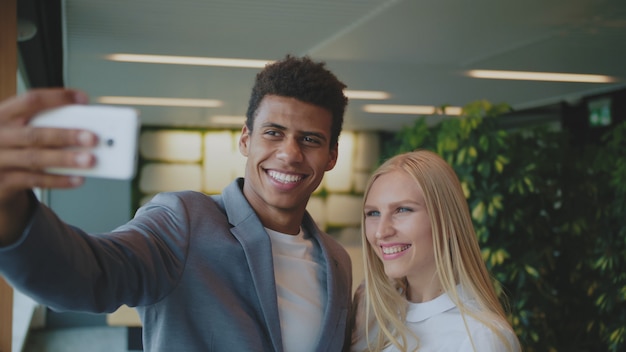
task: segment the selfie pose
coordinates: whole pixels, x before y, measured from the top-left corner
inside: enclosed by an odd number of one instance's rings
[[[37,113],[55,107],[87,102],[86,96],[78,91],[65,89],[36,90],[0,103],[0,273],[14,287],[53,309],[102,313],[114,311],[123,304],[137,308],[143,325],[144,351],[340,351],[349,346],[351,329],[348,324],[352,282],[350,257],[341,245],[319,229],[306,210],[307,202],[326,172],[334,168],[338,155],[338,138],[341,131],[347,99],[343,93],[345,86],[320,62],[289,56],[268,65],[256,77],[239,143],[240,152],[247,158],[244,178],[235,179],[219,196],[187,191],[161,193],[139,209],[133,219],[107,234],[89,234],[60,220],[55,213],[35,198],[31,188],[72,188],[82,185],[83,177],[45,173],[48,167],[91,168],[95,161],[93,155],[66,147],[96,145],[96,136],[82,130],[34,127],[28,123]],[[85,200],[85,207],[98,199]]]
[[[490,276],[482,259],[466,200],[457,176],[452,168],[437,154],[424,149],[395,156],[384,163],[371,176],[364,195],[362,234],[365,275],[364,283],[357,289],[354,300],[355,312],[352,351],[466,351],[483,352],[520,351],[519,342],[506,318],[503,308],[495,292]]]

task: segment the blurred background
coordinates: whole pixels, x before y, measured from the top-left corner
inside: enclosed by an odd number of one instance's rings
[[[348,103],[337,168],[328,174],[307,208],[321,227],[341,241],[353,257],[355,285],[361,281],[359,225],[362,188],[369,174],[385,156],[419,147],[430,147],[448,158],[470,189],[468,197],[486,261],[512,302],[512,320],[528,351],[575,351],[620,350],[626,346],[626,278],[614,274],[624,271],[624,224],[614,212],[623,210],[623,192],[617,187],[623,174],[610,172],[623,164],[620,126],[626,118],[626,3],[622,0],[529,0],[521,2],[486,0],[274,0],[178,0],[18,0],[17,4],[19,61],[18,92],[38,87],[65,86],[86,90],[93,103],[132,106],[140,112],[142,125],[137,176],[129,181],[91,179],[79,191],[41,191],[40,197],[67,221],[94,232],[108,231],[131,218],[136,208],[157,192],[187,188],[215,194],[234,177],[242,175],[244,160],[235,148],[255,74],[266,64],[290,54],[321,60],[347,85]],[[125,307],[110,316],[52,312],[15,293],[14,351],[109,351],[141,350],[141,326],[134,311]],[[78,200],[99,199],[87,210]],[[462,129],[460,121],[474,121],[473,129]]]

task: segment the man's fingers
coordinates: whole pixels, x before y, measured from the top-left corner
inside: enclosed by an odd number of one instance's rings
[[[76,129],[44,128],[26,127],[5,127],[0,129],[0,148],[19,148],[32,147],[41,148],[46,147],[50,148],[71,147],[92,147],[96,145],[98,141],[97,135],[88,131]]]
[[[93,154],[86,150],[67,150],[59,149],[55,150],[19,149],[9,153],[0,151],[0,170],[3,170],[3,173],[10,173],[16,170],[24,170],[41,171],[47,168],[53,167],[74,168],[88,168],[94,166],[96,161]]]
[[[49,88],[47,89],[35,89],[3,101],[0,105],[0,124],[5,125],[14,125],[21,126],[26,125],[31,118],[36,114],[44,110],[70,104],[84,104],[88,102],[88,97],[82,92],[75,90],[59,88]]]

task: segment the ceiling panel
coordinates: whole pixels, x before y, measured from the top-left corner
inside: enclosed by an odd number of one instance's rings
[[[158,1],[137,0],[64,0],[65,80],[67,85],[84,89],[95,99],[104,95],[116,95],[221,99],[225,105],[220,108],[173,108],[139,107],[145,125],[213,127],[210,117],[214,115],[243,115],[246,111],[249,92],[257,69],[244,69],[109,62],[104,57],[111,53],[125,53],[225,57],[274,60],[291,53],[323,60],[353,90],[387,90],[391,95],[388,104],[451,105],[462,106],[478,99],[508,103],[518,109],[572,99],[596,92],[623,88],[626,72],[626,0],[531,0],[520,2],[493,0],[413,0],[397,1],[349,0],[333,1],[199,0]],[[622,78],[618,83],[600,84],[508,81],[467,78],[463,73],[469,69],[531,70],[613,75]],[[369,114],[362,111],[362,106],[373,101],[351,100],[346,115],[346,128],[360,130],[395,130],[415,120],[417,116]]]

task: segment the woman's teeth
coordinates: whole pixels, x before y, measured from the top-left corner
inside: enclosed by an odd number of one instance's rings
[[[381,247],[383,253],[386,254],[393,254],[401,252],[406,250],[411,246],[409,245],[403,245],[403,246],[383,247]]]

